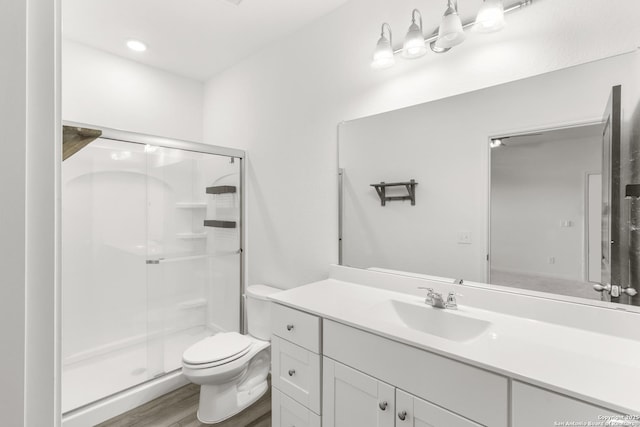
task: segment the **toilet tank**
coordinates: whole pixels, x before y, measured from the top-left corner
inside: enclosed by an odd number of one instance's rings
[[[282,290],[264,285],[253,285],[246,288],[245,297],[247,319],[248,333],[255,338],[266,341],[270,341],[271,329],[271,303],[266,297]]]

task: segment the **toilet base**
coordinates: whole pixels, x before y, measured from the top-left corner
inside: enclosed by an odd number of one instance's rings
[[[199,410],[198,408],[197,417],[200,422],[206,424],[213,424],[221,422],[237,414],[255,402],[264,395],[268,388],[268,383],[266,379],[248,390],[238,391],[236,384],[213,385],[202,385],[200,391]]]

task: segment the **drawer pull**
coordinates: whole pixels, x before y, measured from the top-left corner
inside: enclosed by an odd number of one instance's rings
[[[379,408],[383,411],[387,410],[388,404],[385,400],[384,402],[380,402],[379,404]]]
[[[286,327],[288,331],[292,331],[294,329],[294,325],[292,324],[288,324]]]
[[[288,371],[289,376],[291,377],[295,375],[295,371],[296,370],[292,369]]]
[[[407,414],[406,410],[401,412],[398,412],[398,418],[402,421],[406,420]]]

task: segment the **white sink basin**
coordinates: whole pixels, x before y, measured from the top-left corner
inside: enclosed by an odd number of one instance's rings
[[[426,304],[417,304],[394,300],[390,300],[376,305],[369,310],[370,315],[375,317],[375,319],[395,324],[395,325],[458,342],[469,341],[483,334],[491,326],[491,322],[464,315],[454,310],[434,308]]]

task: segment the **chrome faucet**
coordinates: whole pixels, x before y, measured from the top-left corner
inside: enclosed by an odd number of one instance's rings
[[[425,299],[425,303],[435,308],[446,309],[457,309],[457,304],[455,296],[455,292],[450,292],[445,303],[445,301],[442,294],[434,291],[433,288],[422,287],[418,287],[418,289],[424,289],[428,291],[427,297]]]

